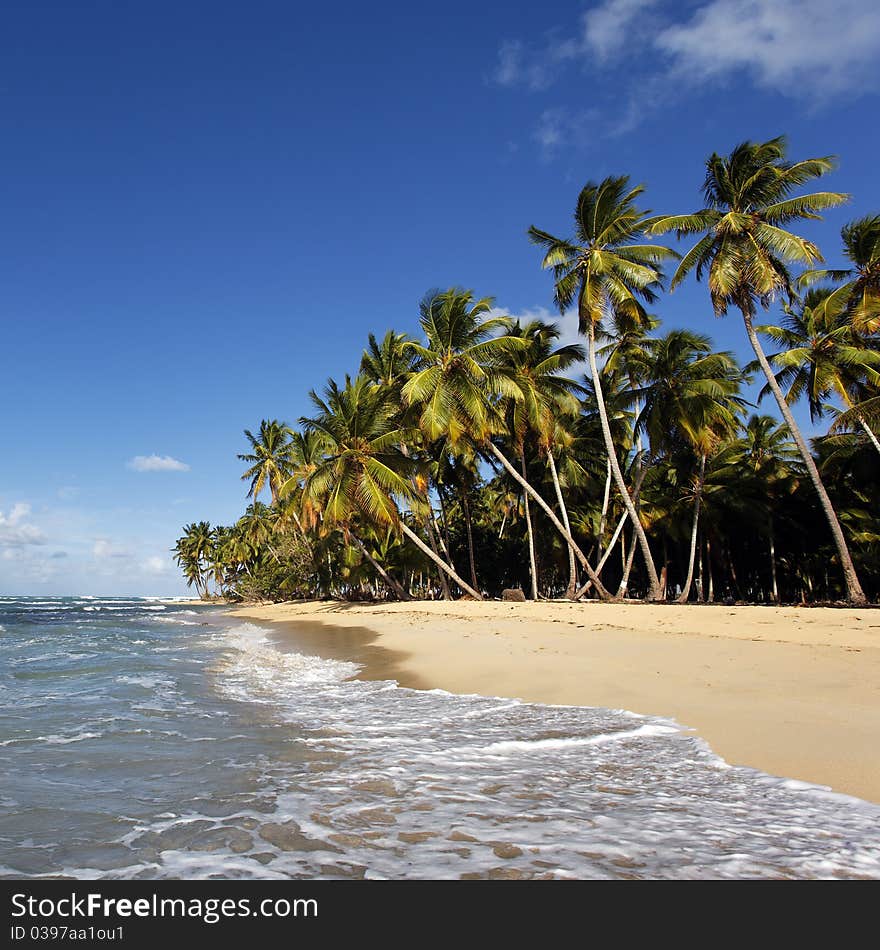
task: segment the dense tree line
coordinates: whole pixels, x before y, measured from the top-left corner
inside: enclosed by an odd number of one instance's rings
[[[573,236],[561,238],[532,226],[560,313],[575,307],[585,345],[561,345],[555,324],[496,316],[492,300],[458,288],[430,291],[419,304],[420,339],[390,330],[381,340],[370,334],[357,374],[310,393],[314,411],[296,426],[265,419],[242,455],[252,503],[233,527],[188,524],[174,551],[188,581],[200,593],[250,599],[493,596],[517,586],[533,597],[781,601],[843,600],[859,605],[880,592],[880,518],[875,501],[880,485],[880,215],[853,220],[841,232],[848,269],[825,270],[819,248],[789,228],[849,198],[836,192],[795,193],[834,167],[830,158],[787,161],[783,138],[746,144],[707,160],[703,207],[693,213],[651,216],[640,207],[643,189],[621,176],[585,185],[577,199]],[[668,265],[670,290],[691,274],[706,283],[715,315],[738,310],[755,359],[744,367],[699,331],[664,328],[657,314]],[[795,422],[790,406],[803,399],[828,432],[808,443]],[[746,402],[742,386],[753,377],[764,381],[761,397],[773,398],[781,420]],[[681,254],[656,239],[670,232],[697,240]]]

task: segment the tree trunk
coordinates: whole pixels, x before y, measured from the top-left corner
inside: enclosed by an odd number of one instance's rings
[[[880,442],[865,420],[860,415],[857,416],[859,423],[876,449],[879,454],[880,452]]]
[[[693,579],[698,532],[698,528],[703,488],[705,477],[706,455],[702,454],[700,458],[700,466],[694,501],[694,510],[691,533],[689,559],[685,583],[681,594],[678,599],[678,603],[682,604],[687,603]]]
[[[610,490],[612,478],[612,472],[610,459],[606,458],[606,476],[598,534],[599,544],[599,552],[602,553],[602,542],[606,525],[607,516],[610,499]]]
[[[399,582],[394,579],[372,556],[369,552],[365,544],[356,536],[352,534],[351,538],[362,553],[367,559],[389,588],[403,601],[411,601],[412,598]]]
[[[705,559],[703,555],[703,546],[697,543],[697,565],[698,571],[695,583],[697,594],[697,599],[704,604],[706,600],[705,585],[704,581],[705,573]]]
[[[527,531],[527,537],[530,560],[530,573],[532,598],[535,602],[539,599],[538,594],[536,561],[530,507],[528,494],[524,494],[524,506]],[[526,478],[526,464],[524,450],[520,449],[520,456],[523,482]]]
[[[404,521],[400,520],[399,524],[404,534],[428,557],[463,590],[478,601],[483,599],[479,592],[469,585],[447,564],[416,534],[408,526]]]
[[[652,601],[661,599],[660,583],[646,534],[632,500],[627,490],[616,454],[605,405],[600,378],[596,361],[595,346],[595,330],[592,319],[589,320],[588,349],[590,367],[608,459],[611,465],[613,476],[637,534],[639,543],[642,550],[649,579],[649,590],[647,600]]]
[[[503,537],[503,533],[506,523],[508,515],[507,511],[505,510],[500,529],[498,536],[499,540]]]
[[[633,565],[637,543],[637,537],[635,532],[632,533],[624,571],[617,593],[618,598],[625,598],[627,594],[629,580]]]
[[[855,605],[863,605],[868,602],[861,587],[843,532],[812,455],[794,418],[759,341],[747,308],[743,307],[742,314],[750,342],[785,421],[798,448],[820,500],[822,508],[829,525],[839,556],[844,576],[848,602]]]
[[[464,486],[462,489],[462,505],[465,517],[466,533],[467,537],[471,582],[473,587],[479,589],[475,566],[474,548],[473,543],[471,510],[467,490]]]
[[[439,564],[442,559],[439,555],[437,541],[432,523],[432,517],[428,517],[425,521],[426,532],[428,535],[433,555],[432,560]],[[440,581],[442,596],[444,600],[453,600],[452,595],[448,583],[446,575],[443,571],[438,571],[438,576]]]
[[[595,569],[596,575],[600,576],[605,564],[610,556],[618,537],[622,531],[625,524],[629,517],[628,513],[625,511],[619,520],[609,545],[602,556]],[[579,599],[589,590],[593,583],[592,579],[589,579],[577,590],[575,599]]]
[[[625,511],[618,522],[609,544],[595,569],[597,576],[601,575],[602,570],[613,549],[619,534],[623,531],[624,526],[629,517],[628,512]],[[633,495],[634,503],[637,504],[642,484],[648,467],[639,469],[634,487]],[[584,595],[593,583],[589,580],[578,590],[577,595],[578,599]],[[634,532],[633,537],[635,543],[636,537]],[[629,564],[631,565],[631,558]]]
[[[555,490],[562,517],[566,530],[571,534],[570,523],[560,484],[552,450],[548,449],[548,457]],[[577,600],[577,568],[573,550],[568,546],[569,574],[569,582],[564,596],[570,600]]]
[[[610,600],[614,599],[604,587],[590,565],[588,560],[569,533],[556,516],[550,507],[531,485],[519,474],[500,450],[490,441],[486,441],[484,445],[501,463],[504,468],[539,505],[559,532],[565,539],[571,547],[588,576],[592,579],[599,597],[604,600]]]
[[[779,603],[779,599],[777,579],[777,571],[774,536],[772,518],[770,519],[769,546],[769,550],[771,566],[772,592],[772,598],[774,603]]]
[[[714,603],[714,578],[712,570],[711,544],[707,533],[705,542],[706,552],[706,564],[708,579],[708,603]]]

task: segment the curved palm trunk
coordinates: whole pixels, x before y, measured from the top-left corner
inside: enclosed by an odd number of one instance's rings
[[[691,534],[689,560],[687,574],[683,589],[678,599],[678,603],[683,604],[687,603],[693,579],[698,532],[698,528],[703,490],[705,478],[706,455],[702,454],[700,460],[700,469],[695,493],[694,510]]]
[[[617,593],[618,598],[625,598],[628,589],[629,579],[633,566],[637,542],[637,535],[633,532],[628,551],[625,567]]]
[[[775,550],[775,545],[772,516],[769,525],[769,550],[771,566],[772,598],[774,603],[779,603],[779,598],[777,576],[777,570]]]
[[[433,517],[432,516],[425,519],[424,526],[429,539],[431,548],[433,552],[432,560],[438,563],[442,560],[439,555],[437,539],[435,533],[433,523]],[[442,571],[438,571],[442,594],[444,600],[453,600],[452,595],[448,583],[446,574]]]
[[[571,534],[570,523],[560,484],[552,450],[548,449],[548,458],[555,490],[562,517],[566,530]],[[570,600],[576,600],[577,580],[577,568],[574,553],[568,546],[569,574],[569,582],[564,596]]]
[[[469,564],[472,587],[479,588],[478,580],[476,575],[474,549],[472,531],[472,520],[470,504],[467,489],[462,487],[462,502],[465,518],[466,531],[468,546]]]
[[[596,574],[600,575],[605,564],[611,554],[629,516],[625,510],[616,527],[608,546],[596,567]],[[635,482],[633,496],[635,504],[637,503],[647,468],[640,468]],[[577,592],[577,599],[583,596],[592,585],[592,580],[588,580]],[[632,562],[631,554],[624,568],[624,580],[628,581],[628,575]],[[633,533],[633,545],[637,541],[635,533]],[[622,589],[624,593],[627,585],[622,583]],[[622,596],[620,589],[617,596]]]
[[[612,478],[612,472],[610,459],[606,457],[606,476],[603,499],[598,534],[600,555],[602,548],[602,540],[606,526],[607,520],[607,516],[610,500],[610,490]],[[613,546],[613,542],[610,542],[609,547]]]
[[[504,468],[539,505],[559,532],[564,537],[587,574],[593,582],[598,595],[601,599],[609,601],[614,599],[604,587],[583,552],[550,507],[531,485],[519,474],[500,450],[488,440],[484,445],[501,463]]]
[[[527,536],[530,561],[530,572],[532,599],[537,602],[538,598],[537,573],[533,532],[528,494],[524,494],[524,507],[527,530]],[[520,450],[520,458],[523,482],[526,478],[526,463],[524,451]]]
[[[402,531],[410,540],[446,574],[450,577],[466,592],[476,600],[484,600],[479,592],[469,585],[420,538],[401,519],[399,523]]]
[[[595,345],[595,327],[590,319],[588,339],[588,355],[600,419],[608,460],[610,462],[614,479],[633,524],[644,558],[649,578],[649,590],[647,600],[654,601],[661,599],[660,583],[647,537],[631,497],[627,490],[616,454],[607,414],[596,360]]]
[[[618,538],[626,522],[629,518],[628,512],[624,512],[619,520],[614,532],[610,543],[596,566],[595,571],[597,575],[601,575],[604,566],[611,554]],[[588,579],[577,591],[574,599],[578,599],[586,594],[586,593],[593,585],[592,579]]]
[[[874,446],[878,453],[880,453],[880,442],[868,424],[861,415],[857,415],[858,420],[860,425],[863,429]]]
[[[400,583],[391,576],[372,556],[369,552],[365,544],[356,536],[352,534],[351,537],[361,552],[367,559],[389,588],[403,601],[411,601],[412,597],[403,587]]]
[[[785,421],[797,446],[812,481],[832,533],[841,563],[847,592],[847,602],[856,605],[863,605],[868,602],[862,589],[841,527],[814,460],[798,427],[759,341],[748,310],[744,307],[742,313],[748,336],[753,349]]]

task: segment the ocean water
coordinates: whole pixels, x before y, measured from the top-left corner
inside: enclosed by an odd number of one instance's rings
[[[146,599],[0,598],[0,876],[94,878],[361,878],[604,878],[847,877],[880,878],[880,807],[809,785],[726,765],[700,740],[670,721],[616,710],[526,704],[515,700],[402,689],[394,683],[354,681],[355,665],[277,650],[267,631],[208,607]]]

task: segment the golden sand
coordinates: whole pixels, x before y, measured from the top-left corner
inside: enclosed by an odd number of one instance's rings
[[[836,790],[880,803],[880,610],[741,606],[695,606],[581,603],[422,602],[373,605],[338,603],[296,603],[235,609],[235,615],[273,624],[287,647],[363,663],[365,678],[395,678],[404,686],[512,697],[543,703],[602,706],[673,718],[705,738],[716,752],[731,763],[828,786]]]

